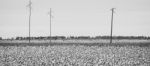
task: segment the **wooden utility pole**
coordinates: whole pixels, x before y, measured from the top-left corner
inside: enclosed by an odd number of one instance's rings
[[[32,3],[31,0],[29,0],[29,5],[28,3],[29,11],[29,44],[30,42],[30,37],[31,37],[30,33],[31,29],[30,30],[31,18],[31,7]]]
[[[51,33],[51,18],[52,16],[51,11],[51,7],[50,9],[49,15],[50,17],[50,45],[51,43],[51,38],[52,40]]]
[[[116,8],[112,8],[111,11],[112,11],[111,20],[111,27],[110,40],[110,44],[112,44],[112,39],[113,27],[113,17],[114,9]]]

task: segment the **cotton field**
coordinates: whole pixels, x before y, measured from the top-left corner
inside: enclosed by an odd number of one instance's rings
[[[79,46],[71,45],[69,46],[0,46],[0,65],[3,66],[150,66],[150,47],[129,46],[108,46]]]

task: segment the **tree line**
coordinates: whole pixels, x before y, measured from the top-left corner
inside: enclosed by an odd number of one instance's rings
[[[110,39],[110,36],[97,36],[93,37],[87,36],[68,36],[70,37],[62,36],[50,36],[52,37],[48,36],[43,37],[45,36],[40,36],[38,37],[30,37],[31,40],[45,40],[50,39],[54,40],[63,39]],[[111,38],[116,39],[150,39],[150,37],[144,36],[114,36]],[[30,38],[28,37],[16,37],[14,38],[10,38],[8,39],[15,40],[27,40]],[[0,37],[0,40],[2,40],[2,37]]]

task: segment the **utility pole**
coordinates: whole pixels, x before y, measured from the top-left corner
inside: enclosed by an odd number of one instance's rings
[[[51,33],[52,35],[51,30],[51,22],[52,18],[51,20],[52,15],[51,12],[51,7],[50,9],[49,15],[50,17],[50,45],[51,43]]]
[[[29,8],[29,44],[30,42],[30,37],[31,37],[30,33],[31,29],[30,30],[31,18],[31,7],[32,3],[31,0],[29,0],[29,4],[27,5]]]
[[[110,40],[110,44],[112,44],[112,39],[113,27],[113,17],[114,9],[116,8],[112,8],[111,11],[112,11],[111,20],[111,27]]]

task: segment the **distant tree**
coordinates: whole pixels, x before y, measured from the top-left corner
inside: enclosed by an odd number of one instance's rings
[[[23,37],[16,37],[16,40],[23,40]]]
[[[74,36],[70,36],[69,39],[76,39],[78,38]]]
[[[2,40],[2,37],[0,37],[0,40]]]
[[[81,39],[90,39],[90,36],[79,36],[76,38]]]
[[[66,37],[64,36],[57,36],[58,39],[66,39]]]
[[[50,38],[56,40],[59,39],[66,39],[66,37],[64,36],[53,36]]]

